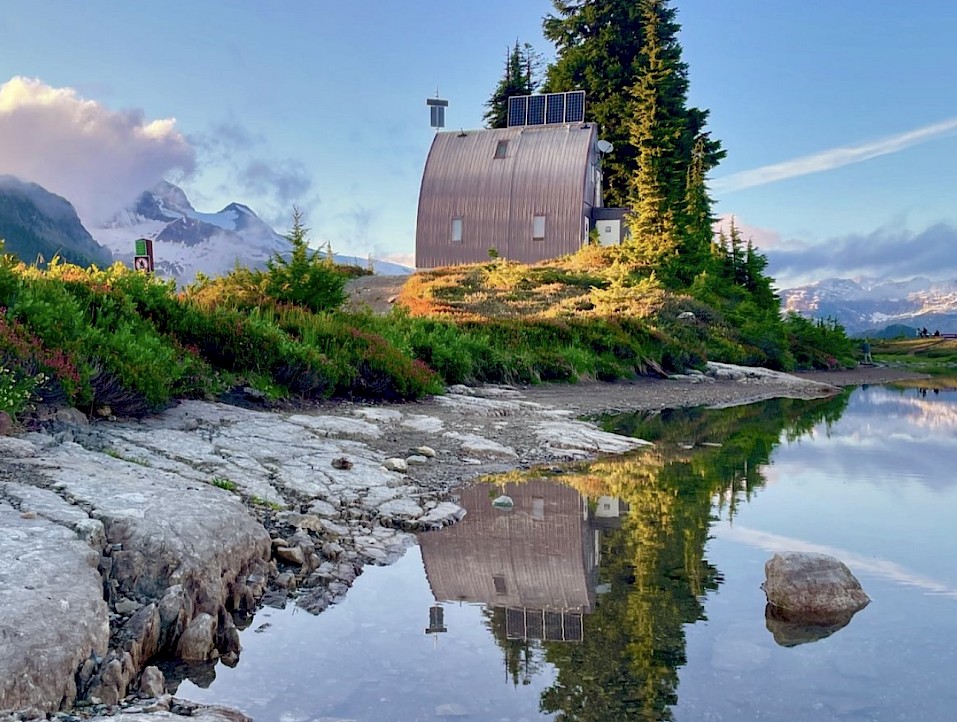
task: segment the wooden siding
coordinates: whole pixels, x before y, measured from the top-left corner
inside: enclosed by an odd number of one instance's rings
[[[494,247],[502,257],[530,263],[577,251],[581,246],[585,232],[584,219],[590,215],[595,193],[593,166],[597,161],[595,124],[518,127],[492,130],[437,132],[424,169],[419,201],[416,238],[416,264],[418,268],[487,261],[489,249]],[[545,240],[532,240],[534,215],[546,216]],[[462,218],[463,241],[451,242],[451,219]],[[495,159],[497,143],[508,140],[507,157]]]

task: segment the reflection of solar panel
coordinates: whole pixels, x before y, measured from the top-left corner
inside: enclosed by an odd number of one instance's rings
[[[555,124],[564,122],[565,118],[565,93],[555,93],[546,95],[546,124]]]
[[[565,122],[572,123],[579,123],[584,122],[584,109],[585,91],[574,91],[566,94]]]
[[[585,91],[571,91],[563,93],[552,93],[544,95],[512,96],[508,100],[508,114],[507,123],[508,127],[531,125],[572,123],[584,123],[584,111]]]
[[[509,127],[526,125],[527,119],[527,110],[528,96],[516,96],[509,98],[508,105],[508,119],[507,124]]]
[[[546,99],[544,95],[537,95],[528,97],[528,112],[527,125],[539,125],[545,123],[545,109]]]

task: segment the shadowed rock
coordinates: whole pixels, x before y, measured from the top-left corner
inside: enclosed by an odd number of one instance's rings
[[[806,643],[815,642],[830,636],[847,625],[853,616],[853,612],[837,615],[828,620],[809,621],[800,617],[794,618],[787,612],[768,604],[765,610],[766,626],[778,645],[786,647],[792,647]]]

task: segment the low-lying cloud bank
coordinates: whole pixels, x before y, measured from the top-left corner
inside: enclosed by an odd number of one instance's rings
[[[152,186],[165,177],[190,174],[195,168],[195,150],[177,129],[173,118],[148,121],[141,109],[112,110],[95,101],[83,99],[72,88],[54,88],[37,79],[15,77],[0,86],[0,171],[37,183],[71,201],[84,223],[96,223],[128,203],[142,190]]]
[[[938,223],[918,233],[905,229],[880,229],[868,234],[854,234],[829,240],[820,244],[784,243],[765,250],[769,263],[768,270],[775,278],[796,279],[839,277],[873,277],[900,280],[922,275],[935,280],[957,278],[957,255],[953,252],[957,245],[957,227],[947,223]]]
[[[778,232],[751,225],[739,219],[734,219],[742,238],[752,240],[759,251],[768,257],[768,273],[778,281],[778,287],[787,288],[826,278],[878,278],[903,281],[920,275],[937,281],[957,278],[957,226],[941,221],[919,232],[898,226],[880,228],[870,233],[848,235],[811,243],[796,239],[783,239]],[[727,215],[720,217],[714,228],[727,232],[732,216]]]

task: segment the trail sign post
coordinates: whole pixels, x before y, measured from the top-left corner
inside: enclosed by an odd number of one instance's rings
[[[151,239],[140,238],[135,241],[135,245],[134,262],[133,266],[134,270],[143,271],[150,273],[154,271],[153,245]]]

